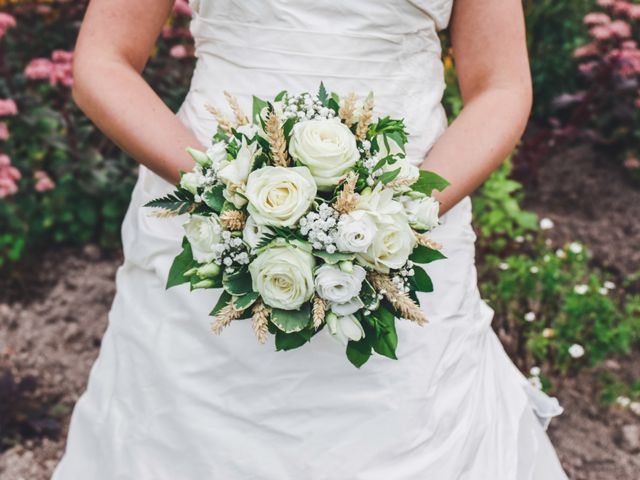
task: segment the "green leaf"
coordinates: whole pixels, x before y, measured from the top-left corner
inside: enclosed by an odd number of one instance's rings
[[[286,310],[274,308],[272,310],[271,321],[281,330],[286,333],[299,332],[309,325],[311,319],[309,302],[307,302],[301,306],[298,310]]]
[[[355,254],[351,253],[347,253],[339,252],[329,253],[325,251],[313,251],[313,255],[324,260],[327,264],[336,264],[343,261],[353,260],[355,258]]]
[[[223,285],[226,291],[233,295],[242,295],[252,291],[252,281],[251,276],[248,270],[244,269],[230,275],[226,274],[223,277]]]
[[[378,179],[381,183],[386,184],[395,179],[399,174],[402,168],[398,168],[384,173],[378,177]]]
[[[261,111],[266,107],[268,107],[268,102],[257,97],[253,95],[252,112],[253,123],[257,124],[261,122],[260,115]]]
[[[238,310],[242,310],[246,309],[252,305],[259,297],[259,293],[252,291],[240,296],[234,297],[233,304],[234,302],[234,307]]]
[[[182,241],[182,245],[183,249],[181,253],[175,257],[170,269],[166,285],[166,289],[182,284],[187,283],[191,280],[183,274],[199,264],[193,259],[191,246],[185,236]]]
[[[322,81],[321,81],[318,93],[318,98],[323,105],[323,106],[328,107],[328,101],[329,97],[325,87]]]
[[[219,214],[223,207],[225,200],[223,194],[224,189],[224,185],[216,185],[213,189],[203,192],[202,198],[207,206]]]
[[[227,292],[223,290],[222,291],[218,300],[212,311],[208,314],[211,316],[214,316],[232,300],[232,296]]]
[[[296,122],[296,118],[288,118],[284,123],[282,128],[285,136],[288,141],[290,138],[292,129]]]
[[[357,342],[349,341],[347,345],[346,352],[347,357],[352,364],[358,368],[359,368],[367,362],[372,354],[371,347],[366,337],[365,337]]]
[[[413,269],[415,273],[411,280],[412,285],[416,291],[425,292],[432,292],[434,287],[431,279],[424,269],[418,265],[414,265]]]
[[[420,170],[419,179],[411,186],[412,190],[423,193],[430,196],[434,190],[442,191],[451,184],[445,179],[437,174],[436,173],[424,170]]]
[[[409,258],[412,262],[424,264],[432,262],[441,259],[448,258],[438,250],[433,249],[422,245],[418,245],[413,251]]]
[[[178,189],[171,194],[167,194],[166,196],[156,199],[150,201],[144,205],[146,207],[159,208],[173,212],[180,215],[188,212],[193,203],[193,195],[186,190]]]
[[[398,338],[395,323],[395,315],[383,307],[381,307],[372,314],[373,320],[378,322],[379,332],[374,338],[372,345],[373,349],[378,353],[391,359],[397,359],[396,353]]]
[[[285,351],[294,349],[300,347],[309,341],[314,334],[313,330],[307,329],[298,332],[286,333],[279,329],[275,331],[275,342],[276,350],[281,351]]]
[[[277,102],[278,102],[284,99],[285,95],[287,95],[287,90],[282,90],[275,96],[274,101]]]

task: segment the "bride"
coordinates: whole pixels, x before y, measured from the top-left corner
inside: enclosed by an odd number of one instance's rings
[[[122,230],[125,259],[116,276],[117,290],[99,355],[91,370],[88,387],[74,407],[65,454],[54,473],[53,480],[241,480],[329,479],[334,480],[566,479],[544,430],[550,418],[562,411],[555,400],[532,388],[507,357],[490,325],[493,312],[481,299],[476,284],[470,194],[512,150],[522,132],[532,103],[521,0],[191,0],[197,64],[189,93],[176,116],[164,105],[140,75],[172,6],[173,0],[92,0],[77,43],[74,70],[74,98],[87,115],[111,138],[142,164]],[[224,105],[223,91],[230,91],[248,111],[252,95],[270,99],[280,90],[315,92],[321,80],[333,91],[376,94],[376,114],[404,118],[411,136],[407,156],[413,163],[445,176],[453,185],[440,195],[442,222],[432,237],[443,244],[448,259],[426,266],[437,290],[419,298],[430,322],[423,330],[399,321],[399,361],[374,356],[360,371],[345,361],[343,347],[324,329],[304,348],[284,353],[253,341],[250,322],[234,322],[221,337],[210,335],[208,314],[217,290],[188,292],[188,286],[164,290],[169,266],[180,247],[184,218],[158,219],[150,216],[143,204],[170,191],[182,171],[193,167],[184,147],[207,148],[216,125],[204,104]],[[449,128],[440,103],[444,86],[438,31],[450,25],[464,108]]]

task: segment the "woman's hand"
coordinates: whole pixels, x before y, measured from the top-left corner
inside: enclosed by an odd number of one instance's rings
[[[78,105],[104,133],[137,160],[170,182],[177,183],[180,170],[189,171],[194,163],[184,149],[188,146],[200,148],[200,144],[193,134],[160,99],[140,75],[153,48],[164,23],[171,11],[174,0],[91,0],[81,28],[74,56],[74,79],[73,96]]]
[[[437,172],[452,183],[443,193],[436,192],[436,197],[442,202],[441,213],[445,212],[478,187],[509,155],[522,135],[530,112],[532,101],[532,89],[527,50],[524,17],[520,0],[455,0],[451,23],[451,29],[454,55],[464,107],[461,113],[436,143],[422,164],[422,168]]]

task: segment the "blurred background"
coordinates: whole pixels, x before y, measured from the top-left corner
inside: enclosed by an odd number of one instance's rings
[[[497,314],[493,325],[511,357],[535,386],[559,397],[566,413],[553,421],[549,431],[571,479],[640,479],[640,119],[640,3],[621,0],[524,0],[536,102],[522,143],[474,196],[480,290]],[[114,275],[121,260],[119,229],[135,179],[136,164],[100,133],[79,111],[71,99],[73,46],[87,0],[0,0],[0,479],[46,480],[61,453],[71,408],[85,387],[89,368],[97,355],[114,291]],[[177,109],[187,89],[195,58],[188,28],[191,13],[185,0],[178,0],[143,75],[172,109]],[[444,102],[452,120],[461,107],[452,52],[445,32],[442,37],[448,86]]]

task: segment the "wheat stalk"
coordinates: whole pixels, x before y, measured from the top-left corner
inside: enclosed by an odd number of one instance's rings
[[[350,172],[347,176],[342,190],[333,205],[334,209],[342,213],[348,213],[352,211],[356,208],[358,202],[359,196],[355,191],[356,184],[359,176],[354,172]]]
[[[268,331],[268,322],[271,311],[271,309],[265,305],[261,300],[257,300],[252,309],[252,328],[259,342],[262,344],[266,343]]]
[[[419,306],[409,297],[407,293],[399,291],[398,289],[388,276],[378,273],[370,273],[369,278],[374,288],[385,295],[394,308],[399,312],[403,318],[413,321],[420,325],[423,325],[428,322],[425,314]]]
[[[219,218],[220,220],[220,224],[225,228],[229,230],[236,231],[243,229],[247,218],[245,213],[241,211],[237,210],[229,210],[222,213]]]
[[[211,105],[205,104],[205,109],[211,113],[215,118],[217,122],[219,127],[228,135],[232,135],[232,125],[228,118],[217,108]]]
[[[289,164],[289,158],[285,136],[278,117],[275,111],[272,110],[269,114],[266,123],[266,128],[267,134],[271,147],[271,151],[274,165],[278,166],[287,167]]]
[[[416,240],[419,245],[425,246],[436,250],[440,250],[443,246],[437,242],[436,242],[429,238],[424,234],[419,233],[414,231]]]
[[[236,120],[237,126],[247,125],[249,121],[239,104],[236,97],[229,92],[225,90],[224,95],[230,107],[234,113]]]
[[[354,118],[356,103],[356,95],[352,91],[345,99],[344,103],[339,109],[338,115],[350,129],[354,122]]]
[[[389,182],[384,186],[388,188],[393,188],[405,186],[409,186],[416,182],[416,178],[406,177],[407,176],[402,177],[398,176],[393,180]]]
[[[362,111],[357,125],[356,132],[356,138],[362,141],[366,138],[366,135],[373,116],[373,109],[374,103],[373,98],[373,94],[371,91],[363,103]]]
[[[314,296],[312,310],[313,325],[315,329],[319,328],[325,320],[326,312],[326,303],[323,299],[316,295]]]
[[[234,320],[238,319],[242,315],[243,310],[236,310],[232,303],[230,302],[217,313],[214,317],[211,324],[211,328],[214,334],[218,334]]]

